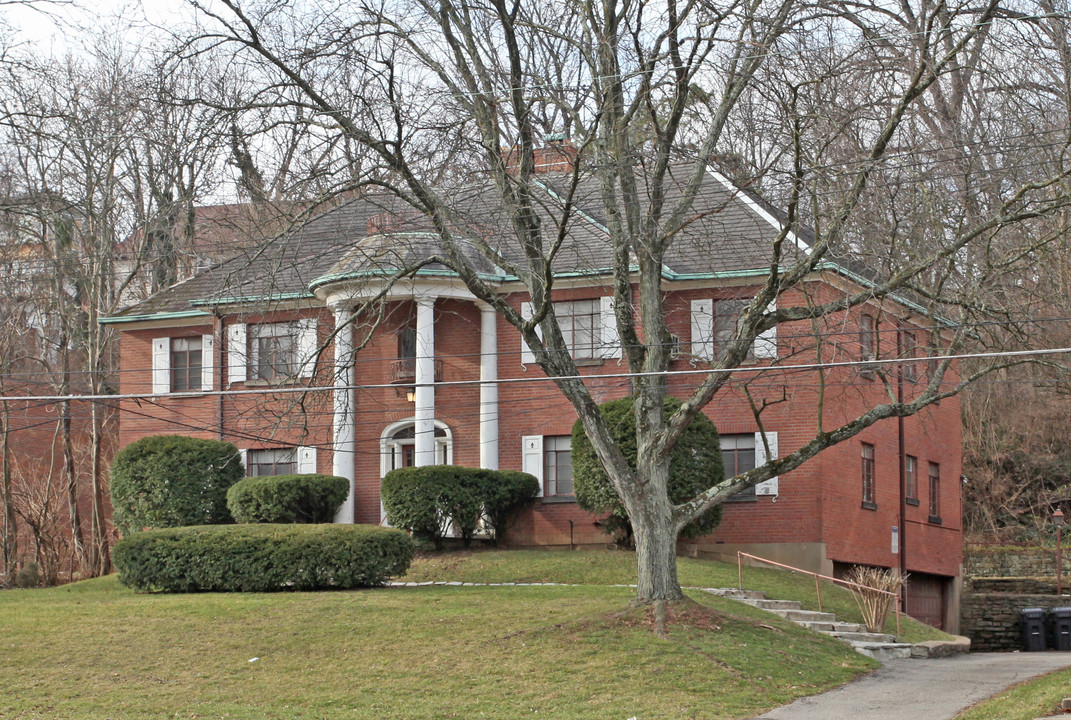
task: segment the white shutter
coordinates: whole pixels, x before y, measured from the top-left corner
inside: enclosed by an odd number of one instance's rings
[[[600,300],[600,327],[602,354],[603,358],[622,358],[622,350],[614,310],[614,298],[610,296],[602,296]]]
[[[775,326],[756,336],[753,345],[753,355],[757,358],[777,359],[777,327]],[[767,313],[776,311],[776,298],[767,306]]]
[[[317,471],[317,451],[315,447],[301,446],[296,449],[296,465],[298,474],[315,474]]]
[[[313,373],[319,344],[317,334],[317,322],[315,318],[307,318],[297,322],[297,338],[299,370],[298,375],[302,377],[310,377]]]
[[[204,334],[202,338],[201,377],[201,389],[205,391],[210,391],[214,390],[214,364],[215,360],[214,345],[214,336],[210,334]]]
[[[714,359],[714,303],[712,299],[691,300],[691,355],[699,359],[710,360]]]
[[[245,382],[247,378],[247,325],[243,323],[236,323],[228,327],[228,383]]]
[[[755,486],[756,495],[767,495],[774,496],[778,495],[778,477],[776,476]],[[756,468],[764,465],[767,461],[766,448],[763,442],[762,432],[756,432],[755,437],[755,458]],[[777,459],[778,455],[778,445],[777,432],[766,431],[765,435],[770,452],[769,459]]]
[[[248,477],[248,449],[238,449],[241,464],[243,468],[243,475]]]
[[[535,356],[522,335],[520,339],[520,343],[521,365],[535,363]],[[534,314],[533,304],[530,302],[522,302],[520,308],[520,312],[522,319],[527,320],[531,319]],[[536,332],[541,338],[541,330],[537,327]]]
[[[530,474],[536,477],[539,481],[539,486],[537,497],[543,497],[543,436],[522,436],[522,471]]]
[[[170,392],[170,338],[156,338],[152,340],[152,390],[154,394],[166,393]]]

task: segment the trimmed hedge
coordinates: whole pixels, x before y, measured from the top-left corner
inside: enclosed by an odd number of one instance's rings
[[[349,493],[350,483],[348,479],[336,476],[313,474],[291,475],[262,476],[245,478],[232,485],[227,493],[227,506],[234,519],[240,523],[329,523]]]
[[[375,526],[345,525],[256,524],[206,527],[188,527],[153,530],[135,534],[117,541],[113,551],[114,566],[119,570],[121,583],[138,591],[190,592],[260,592],[359,587],[381,585],[391,577],[404,574],[410,565],[414,550],[412,541],[404,532]]]
[[[723,480],[724,472],[717,429],[708,417],[700,413],[683,433],[673,450],[670,458],[668,495],[671,502],[682,503]],[[573,428],[571,454],[577,503],[585,510],[607,516],[602,524],[608,534],[617,534],[626,545],[632,542],[632,528],[622,501],[612,486],[578,419]],[[601,404],[600,409],[614,439],[633,468],[636,464],[637,451],[633,397],[626,397]],[[711,533],[720,523],[722,507],[718,505],[687,525],[680,534],[688,539]],[[677,411],[683,403],[679,398],[667,397],[664,403],[664,413],[667,418]]]
[[[226,502],[227,490],[244,475],[238,449],[232,443],[177,435],[157,435],[143,438],[130,444],[117,453],[112,465],[110,483],[114,525],[125,535],[145,529],[227,523],[232,521]]]
[[[433,542],[438,549],[442,549],[442,541],[452,523],[466,545],[470,543],[481,517],[490,525],[497,541],[501,541],[512,518],[535,497],[539,487],[538,480],[530,474],[446,465],[402,468],[391,471],[382,479],[381,496],[388,522],[393,526],[409,529],[419,539]]]

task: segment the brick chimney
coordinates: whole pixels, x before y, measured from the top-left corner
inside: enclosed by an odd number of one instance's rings
[[[568,172],[572,170],[578,151],[575,145],[567,139],[564,133],[546,135],[543,139],[543,145],[533,150],[534,174]],[[508,172],[516,172],[520,164],[520,149],[515,146],[503,153]]]

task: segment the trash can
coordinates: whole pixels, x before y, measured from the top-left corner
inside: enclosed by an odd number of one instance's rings
[[[1021,627],[1024,649],[1029,652],[1046,650],[1046,634],[1045,629],[1046,611],[1041,608],[1026,608],[1021,611]]]
[[[1055,644],[1055,648],[1059,651],[1071,651],[1071,607],[1058,607],[1052,609],[1053,625],[1053,635]]]

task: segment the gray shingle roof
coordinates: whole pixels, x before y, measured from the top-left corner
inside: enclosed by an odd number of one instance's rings
[[[379,270],[397,270],[441,252],[441,243],[427,219],[416,214],[396,198],[371,193],[349,201],[168,289],[124,311],[117,318],[179,312],[199,307],[245,301],[264,304],[297,297],[311,297],[310,289],[317,279]],[[664,261],[670,276],[760,271],[769,267],[771,242],[777,236],[777,212],[752,195],[729,186],[709,171],[689,217],[677,232]],[[612,266],[611,247],[604,227],[606,219],[599,185],[594,177],[581,182],[571,197],[576,208],[565,229],[564,240],[555,260],[556,273],[602,273]],[[507,261],[523,266],[523,253],[511,237],[509,221],[493,187],[482,182],[452,189],[449,196],[458,218],[453,221],[456,230],[499,250]],[[568,192],[565,176],[537,176],[539,212],[547,246],[558,236],[562,202]],[[493,275],[501,272],[478,252],[472,242],[461,242],[461,254],[481,272]],[[678,198],[689,167],[680,167],[667,176],[667,208]],[[800,249],[791,243],[784,244],[791,256],[785,261],[797,260]],[[441,264],[429,269],[445,270]]]

